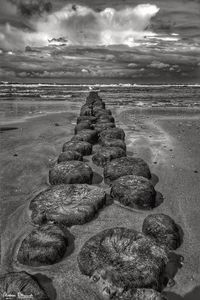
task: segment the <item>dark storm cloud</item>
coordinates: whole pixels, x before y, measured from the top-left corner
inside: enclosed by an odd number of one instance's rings
[[[44,13],[48,13],[52,11],[52,5],[51,1],[47,0],[8,0],[14,5],[16,5],[18,12],[23,15],[29,17],[33,15],[41,15]]]

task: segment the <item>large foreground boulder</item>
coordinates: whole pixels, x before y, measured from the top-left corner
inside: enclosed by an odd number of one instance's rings
[[[50,265],[55,263],[61,260],[65,253],[67,248],[68,242],[67,238],[66,238],[64,233],[58,226],[54,225],[44,225],[37,228],[33,229],[31,233],[22,241],[18,254],[17,258],[20,263],[26,265],[33,266]]]
[[[18,299],[17,296],[19,292],[23,298],[23,299],[42,300],[49,300],[49,298],[46,294],[42,287],[38,284],[36,280],[34,280],[32,276],[31,276],[25,272],[14,272],[12,273],[8,273],[4,275],[0,276],[0,299],[6,299],[4,294],[11,295],[12,295],[12,299]],[[13,297],[16,296],[16,298]]]
[[[76,183],[77,184],[81,184],[85,183],[92,184],[93,172],[90,166],[83,162],[79,161],[70,161],[66,162],[62,162],[58,164],[57,164],[52,168],[50,169],[49,174],[49,181],[51,185],[55,185],[64,183],[67,184],[72,184]]]
[[[121,177],[114,181],[111,185],[111,195],[113,199],[117,201],[126,206],[133,207],[131,208],[147,209],[151,209],[155,207],[156,201],[156,192],[153,185],[152,184],[149,180],[143,177],[139,176],[130,175],[126,175],[126,176]]]
[[[106,163],[111,161],[111,160],[119,157],[123,157],[126,156],[126,153],[122,148],[118,147],[100,147],[100,148],[96,150],[98,151],[93,155],[92,159],[93,163],[99,166],[103,167]]]
[[[168,261],[168,255],[167,250],[159,245],[152,239],[147,237],[141,233],[134,231],[136,230],[120,227],[105,230],[90,238],[83,246],[78,256],[78,262],[80,270],[82,273],[90,277],[98,284],[102,287],[102,293],[111,294],[109,296],[122,297],[118,299],[124,299],[123,294],[130,290],[137,288],[143,288],[154,289],[159,291],[162,287],[164,270]]]
[[[123,129],[119,128],[115,127],[117,128],[113,128],[107,129],[101,132],[99,136],[99,140],[104,139],[120,139],[124,141],[125,137],[125,133],[124,133]]]
[[[57,162],[59,163],[61,162],[74,160],[83,161],[83,156],[81,155],[82,154],[76,151],[69,151],[71,150],[63,152],[59,155]]]
[[[180,232],[179,228],[172,218],[167,215],[163,214],[152,214],[147,216],[144,220],[142,229],[143,233],[155,239],[159,244],[166,245],[170,250],[174,250],[178,248],[181,244],[181,239]]]
[[[79,152],[82,156],[86,156],[91,154],[92,152],[92,145],[89,143],[85,141],[82,141],[76,140],[74,141],[69,141],[65,143],[64,144],[62,150],[63,152],[68,151],[75,151]]]
[[[79,123],[76,125],[74,130],[75,134],[76,134],[82,130],[85,129],[91,129],[91,122],[89,121],[85,121],[87,120],[83,121]]]
[[[31,202],[29,207],[32,212],[31,217],[33,223],[38,224],[42,224],[51,221],[58,224],[63,224],[66,226],[70,226],[78,224],[83,224],[91,220],[102,206],[105,204],[106,199],[106,195],[103,189],[96,186],[92,186],[84,184],[76,185],[59,185],[51,187],[37,195]]]
[[[111,139],[101,138],[100,143],[102,146],[109,147],[119,147],[123,149],[125,152],[126,150],[126,145],[124,141],[120,139]]]
[[[71,140],[74,141],[83,141],[87,142],[91,144],[95,144],[98,140],[98,132],[95,130],[87,129],[85,129],[80,131],[74,136],[73,136]]]
[[[150,180],[151,176],[151,175],[149,167],[146,162],[142,159],[141,158],[127,157],[123,157],[111,161],[111,162],[106,164],[104,168],[104,178],[105,182],[109,184],[110,182],[115,180],[120,177],[127,175],[131,175],[142,176]]]

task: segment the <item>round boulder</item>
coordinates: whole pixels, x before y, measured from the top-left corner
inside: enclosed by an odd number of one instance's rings
[[[49,181],[51,185],[55,185],[64,183],[65,184],[75,184],[73,183],[81,184],[85,183],[92,184],[93,172],[90,166],[83,162],[79,161],[68,161],[66,162],[62,162],[58,164],[55,165],[49,172]]]
[[[176,250],[181,244],[181,239],[180,232],[179,228],[172,218],[167,215],[163,214],[151,214],[153,215],[148,215],[144,220],[142,229],[143,233],[155,239],[158,243],[166,246],[171,250]]]
[[[103,189],[96,186],[92,186],[84,184],[72,185],[59,185],[51,187],[37,195],[31,202],[29,207],[32,212],[31,217],[32,221],[36,224],[42,224],[51,221],[58,224],[62,224],[66,226],[70,226],[79,224],[83,224],[93,219],[95,215],[98,211],[105,203],[106,199],[106,195]]]
[[[83,121],[81,122],[76,125],[74,130],[75,134],[76,134],[82,130],[85,129],[91,129],[91,123],[88,121]]]
[[[97,119],[98,124],[99,123],[111,123],[109,122],[114,123],[115,123],[115,122],[114,118],[110,115],[103,115],[101,116]]]
[[[124,133],[123,129],[119,128],[115,127],[117,128],[113,128],[107,129],[105,130],[100,133],[99,140],[104,139],[120,139],[124,141],[125,137],[125,133]]]
[[[73,136],[71,140],[74,141],[83,141],[87,142],[91,144],[95,144],[98,140],[98,132],[95,130],[87,129],[85,129],[80,131],[74,136]]]
[[[92,152],[92,145],[89,143],[85,141],[81,141],[75,140],[77,141],[69,141],[65,143],[64,144],[62,150],[63,152],[68,151],[75,151],[79,152],[82,156],[86,156],[91,154]]]
[[[126,175],[126,176],[121,177],[114,181],[111,185],[111,196],[117,201],[126,206],[142,209],[151,209],[155,207],[156,197],[156,192],[153,185],[152,184],[149,180],[143,177],[139,176],[130,175]]]
[[[89,106],[86,104],[84,104],[81,108],[80,112],[80,116],[92,116],[93,115],[93,111],[91,106]]]
[[[93,126],[95,130],[99,133],[103,131],[104,130],[111,128],[114,128],[115,126],[115,124],[111,122],[105,123],[98,123],[100,122],[97,123],[94,125]]]
[[[119,299],[124,299],[123,294],[130,290],[141,288],[160,290],[163,283],[163,276],[166,265],[168,262],[168,254],[167,250],[159,245],[152,239],[147,237],[143,234],[131,229],[120,227],[107,229],[90,238],[83,246],[78,255],[78,264],[81,272],[89,277],[100,286],[102,287],[102,292],[116,297],[121,296]]]
[[[0,299],[6,299],[4,295],[6,294],[8,295],[12,295],[13,300],[14,299],[18,299],[17,296],[19,292],[23,295],[24,299],[43,300],[49,300],[49,297],[48,297],[43,289],[34,278],[25,272],[12,272],[14,273],[9,273],[0,276]]]
[[[93,155],[92,160],[95,165],[103,167],[106,163],[111,161],[111,160],[119,157],[123,157],[126,156],[126,153],[122,148],[118,147],[102,147]]]
[[[57,162],[59,163],[61,162],[74,160],[83,161],[83,157],[79,152],[75,151],[69,151],[71,150],[63,152],[59,155]]]
[[[100,143],[102,146],[109,147],[119,147],[123,149],[125,152],[126,150],[126,145],[124,141],[120,139],[109,139],[101,138]]]
[[[68,242],[67,238],[66,238],[64,233],[58,226],[54,225],[43,225],[33,230],[22,242],[18,254],[17,258],[20,263],[26,265],[33,266],[50,265],[55,263],[61,260],[65,253],[67,248]]]
[[[118,158],[113,160],[104,167],[104,178],[105,182],[109,184],[110,182],[115,180],[120,177],[128,175],[132,175],[141,176],[146,178],[149,179],[151,178],[151,174],[149,168],[147,164],[144,160],[140,158],[128,157],[121,157],[123,158]]]
[[[79,116],[77,119],[77,124],[82,123],[80,122],[85,122],[85,121],[91,124],[95,123],[96,121],[96,117],[92,116]]]
[[[98,118],[101,116],[103,116],[112,115],[112,114],[111,110],[107,109],[103,109],[98,107],[94,107],[93,112],[94,116]]]

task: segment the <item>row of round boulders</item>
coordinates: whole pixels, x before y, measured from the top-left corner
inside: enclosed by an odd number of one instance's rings
[[[59,185],[50,187],[36,196],[31,202],[29,208],[31,211],[31,218],[33,223],[41,225],[49,222],[53,222],[57,224],[68,226],[83,224],[93,219],[98,210],[104,206],[106,199],[106,193],[102,188],[85,184],[72,184],[68,185],[62,184],[64,185]]]
[[[18,293],[19,295],[20,293],[23,298],[24,299],[41,300],[49,300],[49,298],[43,289],[34,278],[25,272],[11,272],[13,273],[8,273],[4,275],[0,276],[0,299],[6,299],[4,294],[12,296],[8,299],[18,299]]]
[[[111,197],[122,204],[129,207],[139,209],[152,209],[155,207],[156,203],[156,192],[153,185],[152,184],[149,180],[141,176],[129,175],[124,176],[120,177],[113,182],[111,184]]]
[[[110,296],[122,296],[118,299],[123,299],[123,292],[139,288],[145,288],[160,291],[163,285],[163,280],[165,268],[168,262],[168,249],[158,244],[152,239],[143,234],[131,229],[120,227],[107,229],[90,238],[83,246],[78,255],[78,264],[81,272],[91,278],[102,287],[102,292]]]
[[[109,162],[113,159],[126,156],[126,151],[119,147],[99,147],[99,148],[96,152],[92,157],[92,162],[98,166],[103,167]]]
[[[84,129],[80,131],[77,134],[72,137],[71,141],[82,141],[87,142],[91,144],[95,144],[98,140],[98,134],[97,130],[88,129]]]
[[[92,184],[93,174],[93,172],[90,166],[85,163],[81,161],[63,161],[65,162],[61,162],[50,169],[49,174],[49,181],[51,185],[66,184],[71,184],[75,183],[84,184],[82,183]]]
[[[126,150],[126,145],[124,141],[120,139],[103,138],[102,139],[101,137],[100,144],[101,146],[108,147],[119,147],[123,149],[125,152]]]
[[[104,167],[104,181],[108,184],[120,177],[128,175],[133,175],[145,177],[145,178],[150,179],[151,177],[151,173],[148,165],[144,160],[140,158],[128,157],[122,157],[120,158],[114,159],[106,164]]]
[[[179,226],[175,223],[173,219],[167,215],[163,214],[152,214],[147,216],[144,220],[142,229],[143,233],[152,238],[159,244],[165,245],[167,247],[171,250],[174,250],[178,248],[181,244],[181,236]]]
[[[58,163],[68,161],[70,161],[74,160],[83,161],[83,156],[81,155],[82,154],[76,151],[69,150],[69,151],[62,152],[59,156],[57,161]]]
[[[18,261],[22,264],[31,266],[35,267],[43,265],[50,265],[55,263],[61,260],[65,253],[68,245],[68,241],[64,233],[58,226],[54,225],[50,225],[46,224],[32,230],[32,232],[22,241],[17,257]]]
[[[77,141],[69,141],[65,143],[64,144],[62,150],[63,152],[68,151],[75,151],[79,152],[82,156],[86,156],[91,154],[92,152],[92,145],[89,143],[85,141],[79,141],[75,140]]]

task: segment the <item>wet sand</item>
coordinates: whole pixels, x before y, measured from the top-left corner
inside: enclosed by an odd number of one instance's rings
[[[171,271],[176,272],[175,278],[176,284],[171,288],[166,288],[166,294],[169,300],[175,299],[200,299],[200,237],[199,233],[200,223],[199,197],[200,185],[200,111],[194,110],[182,110],[170,109],[166,110],[137,108],[127,110],[126,106],[106,107],[111,108],[116,121],[116,125],[124,129],[126,134],[126,141],[128,154],[140,157],[147,161],[154,176],[152,180],[155,185],[156,190],[163,194],[163,202],[151,212],[125,209],[117,204],[109,205],[102,209],[94,220],[81,226],[71,226],[70,231],[74,238],[74,251],[66,255],[62,261],[54,265],[46,267],[27,267],[19,264],[16,260],[16,253],[22,239],[33,228],[30,222],[28,208],[30,200],[34,195],[45,188],[48,183],[48,171],[55,161],[61,151],[62,144],[71,138],[81,104],[69,104],[68,112],[54,113],[27,119],[23,122],[11,123],[10,127],[18,127],[14,130],[5,130],[0,133],[1,143],[1,205],[3,209],[1,214],[2,226],[2,257],[1,272],[26,270],[29,274],[37,274],[37,278],[49,291],[51,299],[67,299],[102,299],[95,287],[88,278],[80,274],[76,258],[79,251],[85,241],[99,231],[116,226],[124,226],[141,231],[143,220],[150,213],[162,212],[172,217],[183,230],[183,245],[175,252],[184,256],[184,263],[183,268]],[[96,168],[96,172],[102,173],[102,168]]]

